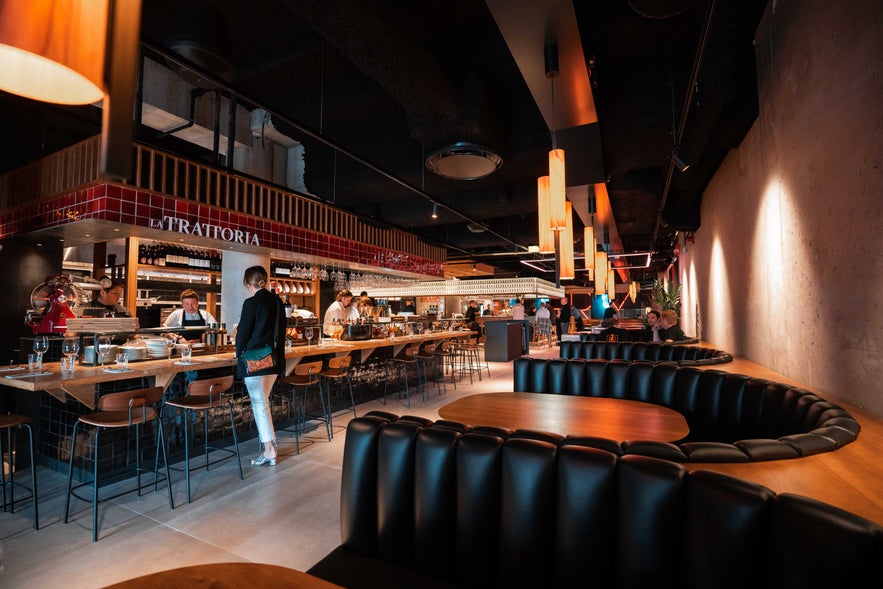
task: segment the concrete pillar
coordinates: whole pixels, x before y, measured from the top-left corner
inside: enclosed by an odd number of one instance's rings
[[[242,252],[224,251],[222,259],[222,272],[221,279],[222,295],[221,316],[219,320],[227,325],[228,333],[232,334],[234,325],[238,324],[243,301],[251,295],[246,291],[243,281],[245,270],[250,267],[258,265],[264,267],[269,275],[270,259],[268,255]]]

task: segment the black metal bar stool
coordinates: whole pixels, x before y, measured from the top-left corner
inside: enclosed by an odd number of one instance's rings
[[[305,432],[307,418],[324,421],[329,442],[332,438],[330,403],[326,403],[319,376],[323,365],[321,360],[312,362],[301,363],[296,366],[294,372],[289,376],[284,378],[283,382],[290,387],[291,397],[291,404],[295,418],[294,429],[286,428],[279,430],[294,433],[296,442],[296,453],[299,453],[299,436]],[[315,387],[319,404],[319,414],[307,414],[307,406],[309,399],[310,387]]]
[[[32,499],[34,530],[39,530],[38,513],[37,484],[35,462],[35,454],[36,450],[30,418],[19,415],[0,415],[0,432],[5,431],[6,442],[4,447],[4,436],[0,435],[0,458],[6,453],[9,458],[9,472],[8,481],[2,464],[0,464],[0,488],[2,488],[2,501],[3,511],[15,512],[15,504]],[[15,483],[16,461],[16,449],[12,435],[13,428],[19,431],[26,430],[28,434],[28,446],[29,462],[31,473],[31,485],[30,489],[19,483]],[[16,500],[15,495],[16,486],[24,488],[30,493]],[[7,486],[9,495],[7,496]]]
[[[450,381],[456,391],[456,358],[457,352],[455,348],[455,343],[451,340],[445,340],[439,344],[433,352],[439,359],[441,366],[441,375],[442,379],[446,379],[446,373],[450,371]]]
[[[417,354],[418,361],[422,366],[424,377],[426,392],[426,396],[428,399],[428,389],[431,371],[432,379],[435,383],[439,395],[442,395],[442,387],[444,387],[444,393],[446,396],[446,382],[444,378],[444,365],[441,366],[442,370],[438,370],[441,363],[441,357],[435,353],[438,346],[436,343],[430,342],[422,345]]]
[[[418,381],[417,383],[418,391],[420,390],[422,380],[420,372],[420,366],[416,356],[419,349],[419,343],[409,345],[400,355],[390,358],[387,364],[387,378],[384,384],[384,393],[383,402],[386,406],[388,383],[401,371],[404,382],[404,395],[406,399],[406,406],[410,409],[410,401],[409,373],[412,366],[415,369]],[[401,390],[398,397],[401,398]]]
[[[68,523],[71,495],[86,502],[90,499],[77,495],[76,490],[89,484],[93,486],[92,501],[92,538],[94,543],[98,538],[99,469],[99,434],[102,430],[135,429],[135,455],[136,487],[101,499],[101,501],[114,498],[135,491],[141,497],[141,473],[143,469],[141,465],[141,426],[153,422],[156,427],[156,450],[154,470],[155,477],[158,470],[159,451],[162,451],[165,467],[170,509],[174,509],[174,504],[162,425],[157,407],[162,402],[163,389],[158,387],[104,394],[99,399],[97,412],[84,415],[74,424],[70,454],[69,471],[63,522]],[[93,446],[93,479],[73,486],[72,481],[77,442],[77,432],[81,424],[90,426],[94,429]]]
[[[348,387],[351,406],[354,418],[357,417],[351,380],[350,369],[352,357],[348,355],[344,356],[330,358],[327,363],[327,367],[319,373],[320,377],[329,386],[327,387],[329,402],[329,406],[331,402],[332,383],[340,385],[344,380]]]
[[[192,414],[202,412],[203,422],[203,442],[205,461],[204,468],[208,472],[209,466],[235,456],[239,472],[240,481],[244,479],[242,469],[233,409],[232,390],[234,377],[231,375],[223,377],[193,381],[188,386],[187,395],[178,399],[167,400],[163,406],[182,409],[184,413],[185,464],[184,468],[187,503],[191,502],[190,472],[204,466],[190,467],[190,438],[189,425]],[[208,445],[208,419],[210,411],[214,408],[221,407],[225,400],[230,420],[234,449]],[[209,452],[222,452],[228,455],[213,461],[209,460]]]

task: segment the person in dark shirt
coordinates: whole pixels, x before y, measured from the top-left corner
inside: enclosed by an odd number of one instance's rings
[[[557,339],[560,343],[562,334],[568,332],[571,314],[571,306],[567,297],[562,297],[560,301],[561,305],[558,315],[557,322],[558,326],[557,335]]]
[[[481,332],[480,326],[476,319],[478,315],[478,308],[477,301],[473,300],[469,302],[469,303],[465,313],[465,318],[468,329],[475,331],[480,334]]]
[[[131,313],[119,302],[123,294],[125,285],[123,281],[118,279],[113,279],[108,286],[101,288],[93,300],[82,308],[81,313],[81,317],[132,317]]]
[[[662,341],[659,334],[660,325],[659,324],[660,314],[657,310],[652,310],[647,313],[646,326],[642,331],[642,341],[658,342]]]
[[[662,341],[682,341],[688,339],[682,329],[677,325],[678,319],[676,312],[671,309],[661,311],[659,323],[660,327],[659,332],[659,336]]]

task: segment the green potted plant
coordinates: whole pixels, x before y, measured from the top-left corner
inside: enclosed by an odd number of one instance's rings
[[[654,298],[659,310],[672,309],[679,313],[681,288],[682,284],[669,283],[669,287],[667,291],[662,281],[656,279],[653,286]]]

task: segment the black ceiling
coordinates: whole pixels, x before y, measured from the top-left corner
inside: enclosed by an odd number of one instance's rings
[[[310,130],[420,191],[423,196],[391,182],[382,174],[341,157],[307,157],[306,181],[310,193],[371,220],[413,231],[426,240],[449,247],[449,258],[492,264],[500,275],[534,275],[513,253],[537,241],[536,178],[545,173],[552,135],[485,0],[323,0],[144,0],[141,40],[155,47],[201,48],[202,58],[187,52],[192,61],[225,56],[233,69],[225,69],[223,60],[204,60],[209,73],[234,90],[288,120]],[[641,279],[671,261],[674,231],[698,229],[700,194],[729,149],[737,146],[757,115],[753,33],[767,0],[574,1],[572,9],[592,87],[599,123],[559,132],[568,152],[568,179],[585,184],[606,181],[624,251],[657,250],[656,264]],[[64,142],[64,126],[88,127],[96,117],[81,109],[36,109],[27,102],[3,95],[0,110],[30,135],[23,150],[3,168],[18,166]],[[504,160],[501,170],[475,181],[444,180],[422,166],[426,154],[456,141],[469,141],[495,148]],[[669,163],[677,140],[680,156],[692,166],[683,173]],[[703,47],[700,67],[692,78],[698,47]],[[432,200],[440,204],[438,220],[431,220]],[[566,92],[566,81],[558,78],[555,92]],[[469,226],[484,225],[484,232],[469,231]],[[315,142],[313,151],[329,151]]]

